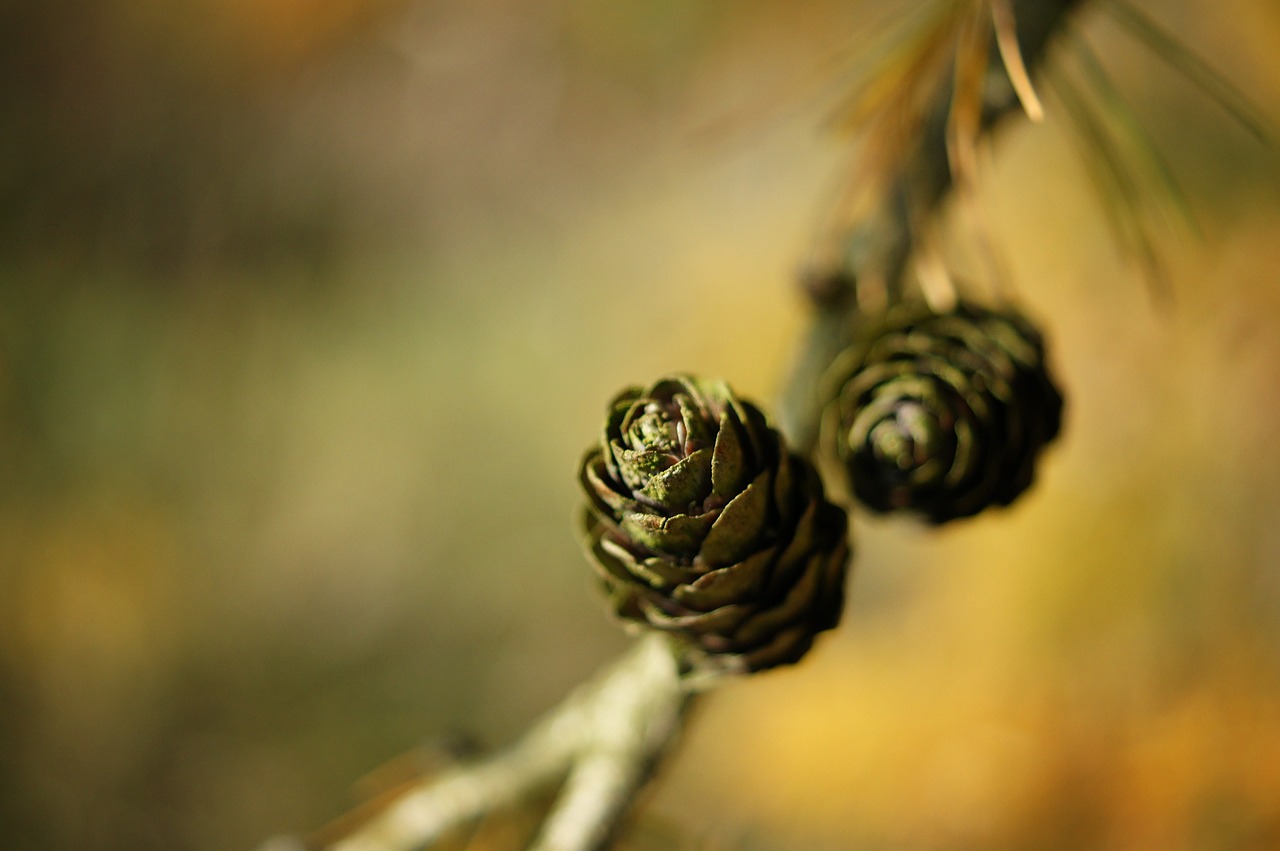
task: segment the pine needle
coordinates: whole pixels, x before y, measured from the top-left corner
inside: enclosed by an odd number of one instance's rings
[[[947,154],[954,181],[963,191],[973,191],[977,181],[976,143],[980,134],[986,76],[990,55],[989,32],[986,26],[986,10],[982,4],[975,4],[958,28],[954,65],[952,93],[947,126]]]
[[[1087,40],[1080,33],[1071,42],[1077,63],[1114,125],[1133,149],[1135,158],[1146,167],[1162,196],[1190,229],[1200,236],[1202,232],[1191,205],[1167,160],[1160,151],[1114,83]]]
[[[988,26],[988,7],[985,2],[975,4],[958,30],[952,93],[947,129],[947,153],[957,197],[974,233],[981,257],[988,268],[994,290],[1002,299],[1006,294],[1006,276],[988,218],[982,205],[978,189],[978,170],[977,145],[981,135],[987,76],[991,54],[991,30]]]
[[[912,6],[898,25],[888,29],[864,53],[864,59],[846,83],[846,93],[833,111],[832,125],[835,132],[860,133],[868,121],[898,100],[910,80],[917,78],[921,58],[932,53],[938,42],[947,42],[957,13],[955,0],[929,0]]]
[[[1069,126],[1076,132],[1071,137],[1077,142],[1086,171],[1102,199],[1102,207],[1123,253],[1136,259],[1150,288],[1153,299],[1158,303],[1167,301],[1171,293],[1168,275],[1143,215],[1141,189],[1126,165],[1124,159],[1088,103],[1060,68],[1058,73],[1045,76],[1070,118]]]
[[[1018,40],[1016,19],[1010,0],[989,0],[997,47],[1010,82],[1028,118],[1035,124],[1044,120],[1044,111],[1027,69]]]
[[[1102,6],[1135,37],[1227,111],[1258,140],[1269,146],[1275,147],[1275,133],[1264,113],[1247,96],[1184,43],[1176,38],[1143,12],[1124,0],[1109,0]]]
[[[894,176],[920,136],[927,117],[926,112],[946,78],[955,45],[955,21],[961,7],[953,0],[934,0],[926,5],[928,10],[911,19],[910,34],[888,48],[878,70],[863,85],[848,95],[834,115],[835,130],[862,134],[862,145],[841,185],[840,195],[830,214],[830,225],[824,229],[835,240],[872,205]]]
[[[767,85],[720,114],[699,123],[691,134],[699,140],[714,140],[759,126],[762,121],[775,121],[797,114],[819,102],[839,101],[845,104],[853,99],[851,93],[862,92],[872,84],[902,46],[936,11],[925,13],[940,4],[941,0],[930,0],[922,3],[912,3],[905,11],[893,8],[879,8],[876,20],[861,20],[858,27],[840,47],[827,50],[802,71],[790,78]],[[838,115],[847,110],[847,106],[833,111]]]
[[[955,282],[948,269],[937,243],[936,226],[917,236],[914,263],[922,294],[929,305],[935,312],[944,313],[954,308],[960,297]]]

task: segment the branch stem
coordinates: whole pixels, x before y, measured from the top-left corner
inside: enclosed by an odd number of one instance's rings
[[[679,670],[678,650],[664,634],[643,636],[628,653],[549,712],[514,745],[503,752],[425,780],[403,793],[394,803],[323,848],[327,851],[404,851],[426,847],[455,830],[564,782],[563,789],[533,847],[538,851],[599,851],[608,842],[626,811],[678,731],[693,692]],[[277,840],[262,848],[296,847]]]
[[[680,720],[689,698],[667,641],[642,640],[623,673],[607,679],[591,704],[590,742],[572,770],[558,802],[532,851],[591,851],[604,847],[633,799],[680,728]]]

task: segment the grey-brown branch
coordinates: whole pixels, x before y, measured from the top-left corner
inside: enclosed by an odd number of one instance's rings
[[[605,847],[635,796],[679,731],[682,717],[698,684],[680,676],[676,650],[664,634],[647,635],[616,663],[570,695],[531,728],[517,744],[489,758],[458,766],[407,791],[390,806],[341,837],[322,846],[327,851],[403,851],[426,847],[450,833],[562,784],[560,794],[533,847],[534,851],[594,851]],[[282,838],[269,841],[259,851],[298,851],[315,847],[301,840]]]

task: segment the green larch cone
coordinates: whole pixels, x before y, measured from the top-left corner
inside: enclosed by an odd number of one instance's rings
[[[688,664],[702,672],[749,672],[795,662],[809,649],[816,633],[835,627],[842,609],[849,551],[846,513],[825,498],[820,479],[811,464],[788,450],[757,408],[736,398],[725,384],[679,375],[659,380],[647,388],[631,387],[613,400],[599,445],[585,455],[579,476],[589,502],[582,513],[587,550],[616,614],[628,622],[667,632],[683,640]]]
[[[921,303],[904,303],[891,308],[881,320],[862,330],[829,371],[821,440],[824,452],[837,461],[848,491],[865,506],[877,512],[913,511],[935,524],[974,515],[992,505],[1007,506],[1032,484],[1037,455],[1060,431],[1063,399],[1047,370],[1042,336],[1026,318],[1010,310],[994,310],[963,302],[947,313],[936,313]]]

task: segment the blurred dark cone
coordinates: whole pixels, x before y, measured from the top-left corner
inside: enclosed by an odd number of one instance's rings
[[[822,450],[835,459],[849,494],[875,512],[912,511],[935,523],[972,516],[993,505],[1007,506],[1031,485],[1038,454],[1060,431],[1063,399],[1047,370],[1042,335],[1024,316],[1010,310],[994,310],[963,302],[947,313],[936,313],[921,303],[902,303],[865,327],[832,366],[826,381],[827,406],[822,423]]]

